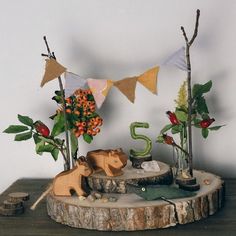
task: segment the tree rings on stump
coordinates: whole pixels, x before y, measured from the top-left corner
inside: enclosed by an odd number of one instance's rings
[[[6,216],[13,216],[21,214],[24,212],[24,208],[23,206],[13,209],[8,209],[3,207],[5,206],[0,206],[0,214]]]
[[[18,202],[19,200],[21,201],[25,201],[29,200],[29,195],[28,193],[20,192],[15,192],[11,193],[8,195],[9,199],[9,201],[14,202]]]
[[[162,200],[146,201],[133,193],[121,194],[112,194],[104,193],[103,196],[108,198],[112,196],[117,198],[117,202],[104,202],[98,199],[93,202],[89,201],[89,199],[81,200],[77,197],[55,197],[52,192],[47,195],[47,210],[50,217],[57,222],[68,225],[72,227],[97,230],[106,231],[130,231],[163,228],[174,226],[177,224],[184,224],[200,220],[201,219],[206,218],[216,212],[223,206],[224,196],[224,183],[221,178],[213,174],[201,171],[194,171],[193,173],[201,187],[196,196],[188,198],[172,199],[170,203]]]
[[[187,191],[198,191],[200,189],[200,185],[196,183],[197,184],[179,184],[179,188]]]
[[[166,164],[162,162],[158,162],[160,168],[160,172],[147,172],[141,169],[137,169],[133,168],[129,160],[125,168],[123,168],[123,175],[114,177],[109,177],[103,172],[96,172],[87,178],[89,187],[93,190],[105,193],[122,193],[122,194],[127,192],[126,185],[127,183],[136,184],[163,184],[170,185],[173,181],[173,177],[171,168]]]
[[[3,207],[6,209],[15,209],[23,207],[23,202],[20,200],[14,202],[8,201],[10,200],[5,200],[3,203]]]
[[[196,178],[197,177],[184,178],[178,177],[175,179],[175,183],[178,184],[193,185],[195,185],[197,183]]]
[[[198,191],[200,189],[200,185],[197,182],[197,181],[196,177],[192,177],[186,178],[177,177],[175,181],[175,183],[179,185],[179,188],[187,191]]]

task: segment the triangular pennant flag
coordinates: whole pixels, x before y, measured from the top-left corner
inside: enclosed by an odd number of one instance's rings
[[[120,80],[115,82],[114,85],[115,86],[129,99],[132,103],[134,103],[135,97],[135,92],[137,80],[137,79],[136,75],[135,77],[131,77]]]
[[[46,83],[58,77],[67,70],[66,69],[66,68],[59,64],[55,59],[51,58],[52,59],[46,59],[45,73],[44,74],[43,79],[41,83],[41,87],[43,87],[45,83]]]
[[[88,85],[91,90],[95,100],[97,107],[100,108],[105,100],[106,96],[105,97],[103,93],[104,89],[106,89],[107,85],[107,80],[90,79],[87,79],[87,81]]]
[[[111,80],[107,80],[107,83],[105,88],[102,92],[102,94],[106,97],[107,96],[109,91],[113,85],[113,81]]]
[[[163,65],[168,65],[175,66],[182,70],[187,71],[188,71],[186,62],[185,57],[185,47],[182,47],[170,56],[164,61]]]
[[[65,96],[66,98],[70,96],[79,88],[84,88],[87,82],[87,81],[78,75],[75,74],[70,72],[65,72],[64,76],[65,78]]]
[[[139,82],[150,91],[155,94],[157,94],[157,77],[159,70],[159,66],[155,67],[147,71],[138,77],[138,82]]]

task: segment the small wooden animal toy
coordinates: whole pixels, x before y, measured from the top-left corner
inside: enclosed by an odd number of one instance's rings
[[[107,176],[118,176],[123,174],[123,172],[121,169],[125,167],[127,163],[128,158],[121,148],[113,150],[101,150],[101,149],[88,152],[87,155],[87,159],[88,161],[91,165],[95,172],[96,171],[101,171],[103,170]]]
[[[88,164],[88,163],[84,157],[80,157],[76,162],[76,166],[72,169],[67,171],[64,171],[59,174],[54,178],[53,185],[53,191],[54,195],[59,196],[71,196],[70,190],[74,190],[78,196],[87,196],[86,192],[82,189],[82,176],[86,176],[86,177],[92,174],[93,170],[92,169]]]

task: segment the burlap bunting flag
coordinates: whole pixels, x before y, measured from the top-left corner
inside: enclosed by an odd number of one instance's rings
[[[51,58],[52,59],[46,59],[45,72],[43,78],[43,80],[41,82],[41,87],[43,87],[45,83],[46,83],[56,78],[57,78],[66,71],[66,68],[59,64],[56,60]]]
[[[133,103],[134,103],[135,97],[135,92],[137,80],[137,79],[136,75],[135,77],[131,77],[127,78],[114,82],[114,86],[116,86],[129,100]]]
[[[157,94],[157,77],[159,70],[159,66],[155,67],[147,71],[138,77],[138,82],[139,82],[150,91],[155,94]]]

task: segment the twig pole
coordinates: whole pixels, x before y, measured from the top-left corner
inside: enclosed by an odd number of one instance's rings
[[[189,159],[189,172],[192,177],[193,175],[193,161],[192,142],[192,129],[191,125],[192,113],[192,97],[191,78],[191,69],[190,52],[190,48],[194,41],[197,36],[198,32],[199,20],[200,14],[200,10],[198,9],[196,13],[196,19],[194,32],[190,42],[186,34],[184,27],[182,25],[181,28],[186,44],[186,60],[188,72],[187,70],[187,77],[188,97],[188,139]]]
[[[62,103],[63,113],[65,120],[65,128],[66,146],[66,160],[64,165],[64,169],[67,170],[71,169],[70,168],[70,157],[69,140],[69,133],[66,111],[66,106],[65,102],[64,91],[61,77],[60,76],[58,77],[59,87],[62,95]],[[48,52],[48,56],[47,54],[42,54],[42,56],[46,56],[50,58],[56,59],[54,52],[51,52],[48,44],[46,36],[43,37]]]
[[[35,210],[37,206],[48,194],[52,189],[52,185],[51,183],[48,187],[40,196],[36,201],[30,208],[31,210]]]

